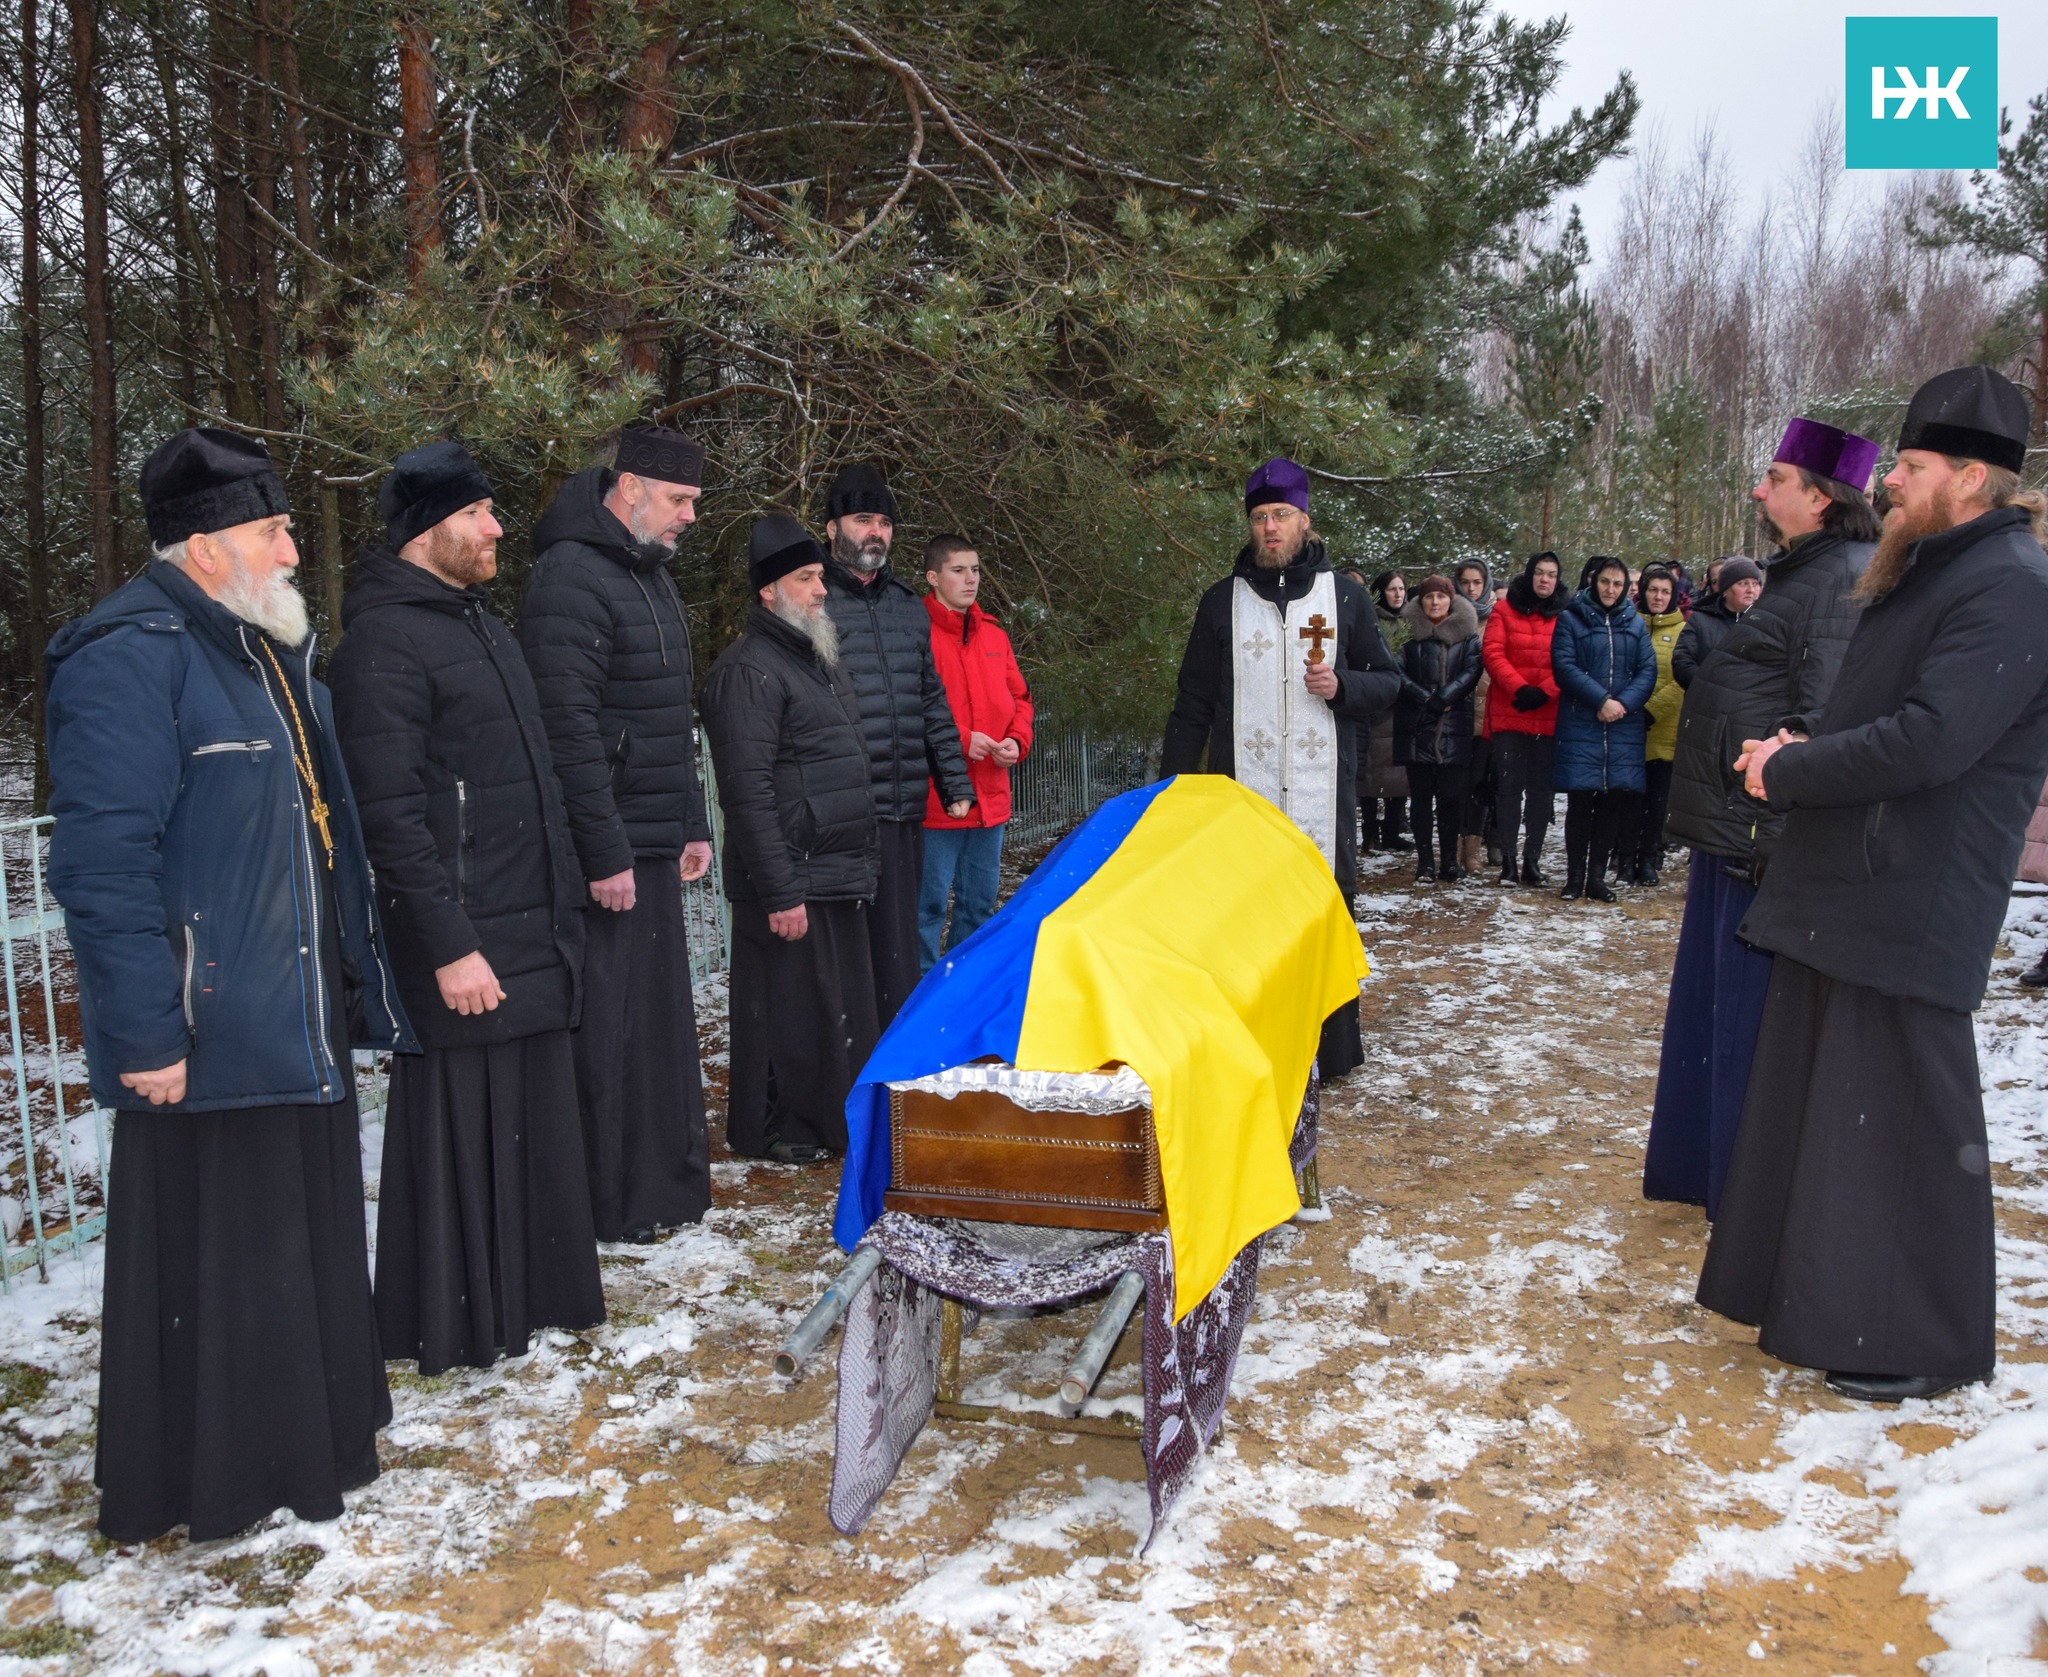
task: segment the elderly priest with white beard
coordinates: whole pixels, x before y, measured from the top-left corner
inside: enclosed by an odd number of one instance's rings
[[[729,1146],[737,1153],[797,1164],[819,1162],[846,1147],[845,1101],[878,1035],[877,995],[870,954],[870,919],[880,864],[875,792],[861,736],[859,699],[841,663],[837,627],[825,608],[825,553],[797,520],[779,513],[756,520],[750,532],[748,581],[755,597],[742,634],[715,661],[704,688],[703,711],[725,822],[724,885],[731,907]]]
[[[50,643],[51,878],[75,953],[92,1095],[113,1113],[96,1473],[101,1533],[120,1544],[148,1541],[184,1525],[195,1542],[228,1537],[285,1505],[308,1521],[339,1517],[344,1492],[377,1476],[376,1432],[391,1415],[369,1283],[352,1047],[411,1050],[413,1040],[381,951],[364,846],[324,687],[311,676],[313,641],[291,574],[297,562],[285,492],[262,445],[216,429],[183,430],[144,463],[140,487],[156,561]]]

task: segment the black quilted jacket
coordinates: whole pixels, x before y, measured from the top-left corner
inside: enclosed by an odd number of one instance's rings
[[[1719,649],[1745,614],[1736,613],[1721,594],[1706,596],[1695,606],[1673,649],[1672,673],[1680,688],[1688,690],[1702,665]]]
[[[341,607],[345,632],[328,672],[339,740],[355,794],[401,995],[422,1042],[430,1049],[507,1041],[573,1025],[579,1014],[585,885],[577,866],[537,696],[518,642],[487,608],[484,588],[455,589],[384,547],[366,551]],[[441,1000],[434,970],[480,948],[508,997],[495,1011],[459,1016]]]
[[[579,860],[588,879],[604,879],[629,869],[636,858],[673,859],[687,843],[710,839],[694,744],[693,669],[687,624],[681,600],[659,556],[632,541],[624,526],[602,503],[602,469],[595,467],[569,480],[535,530],[537,558],[523,594],[518,635],[536,686]]]
[[[871,582],[863,583],[847,568],[828,558],[826,608],[839,630],[843,669],[857,697],[864,745],[872,768],[876,815],[880,820],[923,823],[929,784],[935,780],[945,804],[973,798],[973,793],[952,711],[930,652],[931,620],[921,600],[885,566]]]
[[[1815,533],[1766,565],[1764,592],[1698,668],[1687,690],[1680,719],[1668,830],[1691,847],[1746,865],[1768,857],[1785,820],[1747,795],[1732,766],[1747,738],[1767,738],[1783,725],[1808,731],[1817,724],[1859,615],[1851,592],[1875,548],[1824,531]]]
[[[872,898],[877,886],[879,851],[871,770],[861,740],[859,709],[843,668],[830,673],[818,662],[807,636],[756,604],[741,635],[714,660],[703,693],[703,718],[717,776],[725,828],[723,870],[725,893],[734,901],[758,901],[772,914],[807,902]]]

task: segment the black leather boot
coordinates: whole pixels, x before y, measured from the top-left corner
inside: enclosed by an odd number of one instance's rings
[[[2020,976],[2019,982],[2025,986],[2035,988],[2048,987],[2048,951],[2044,951],[2042,957],[2029,969]]]
[[[1616,901],[1616,895],[1607,883],[1608,854],[1596,848],[1591,856],[1585,887],[1585,894],[1589,899],[1605,903]]]

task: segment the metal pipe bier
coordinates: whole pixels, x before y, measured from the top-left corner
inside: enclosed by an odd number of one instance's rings
[[[1144,1279],[1138,1272],[1127,1272],[1120,1278],[1106,1300],[1091,1329],[1078,1348],[1060,1384],[1058,1396],[1064,1415],[1075,1417],[1094,1388],[1144,1291]]]
[[[774,1373],[785,1377],[794,1376],[806,1358],[817,1348],[879,1266],[882,1256],[876,1247],[862,1245],[773,1358]]]

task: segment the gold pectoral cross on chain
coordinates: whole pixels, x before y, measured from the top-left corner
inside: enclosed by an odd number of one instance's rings
[[[290,742],[294,766],[307,794],[309,818],[319,831],[328,870],[333,871],[335,854],[330,824],[331,812],[322,795],[319,780],[313,771],[310,742],[288,680],[276,655],[268,640],[264,639],[261,644],[278,678],[296,737]]]

